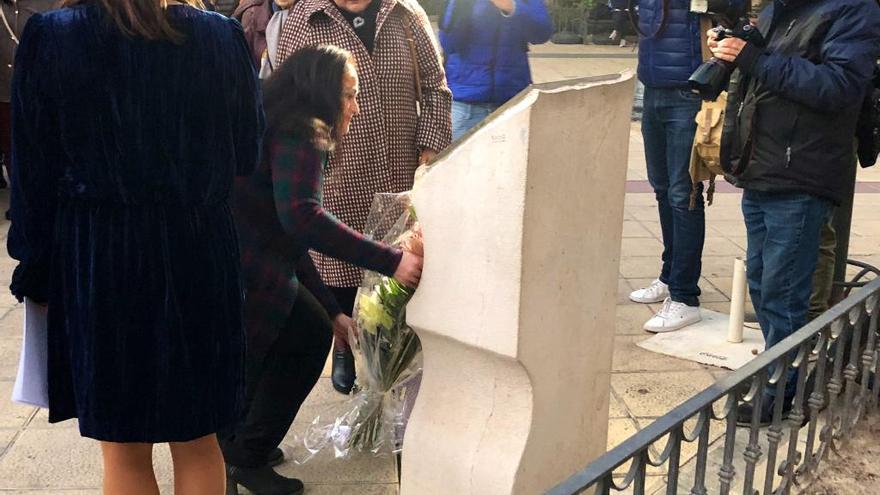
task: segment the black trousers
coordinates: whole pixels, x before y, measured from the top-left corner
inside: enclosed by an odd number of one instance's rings
[[[355,300],[358,288],[356,287],[336,287],[328,286],[328,288],[335,298],[344,314],[350,317],[352,316]],[[342,350],[348,347],[347,342],[341,342],[339,338],[335,338],[335,350]]]
[[[281,442],[288,431],[302,404],[318,380],[328,356],[332,335],[331,323],[326,312],[310,292],[300,285],[297,297],[289,317],[277,340],[261,362],[249,357],[247,373],[247,403],[243,417],[232,430],[221,434],[221,446],[226,462],[239,467],[260,467],[267,463],[268,456]]]

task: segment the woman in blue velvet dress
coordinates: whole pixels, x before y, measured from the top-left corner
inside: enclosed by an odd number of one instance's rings
[[[10,288],[16,296],[48,305],[50,422],[78,418],[81,435],[102,441],[105,494],[159,494],[151,463],[152,443],[170,442],[175,468],[176,493],[215,495],[224,491],[224,468],[215,433],[235,421],[241,408],[244,354],[241,285],[236,231],[228,202],[235,173],[249,173],[257,163],[264,123],[257,83],[241,28],[235,21],[187,5],[143,0],[67,0],[63,9],[33,16],[22,35],[13,83],[13,132],[12,223],[7,246],[19,263]]]

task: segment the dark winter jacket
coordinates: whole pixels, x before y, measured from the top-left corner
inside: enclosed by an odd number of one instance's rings
[[[446,59],[445,67],[448,84],[452,91],[454,100],[471,103],[504,103],[531,83],[531,77],[528,60],[528,44],[544,43],[550,38],[553,28],[543,0],[515,0],[515,11],[509,16],[504,16],[498,8],[488,0],[449,0],[439,35]]]
[[[872,80],[875,62],[880,52],[880,9],[874,0],[777,0],[762,13],[757,26],[769,43],[764,50],[748,43],[735,61],[743,77],[729,101],[722,150],[722,164],[742,188],[773,192],[802,192],[842,202],[847,189],[846,168],[852,166],[855,128],[861,107]]]
[[[690,0],[639,0],[638,6],[639,27],[643,34],[639,42],[639,54],[638,77],[647,87],[658,88],[688,88],[687,80],[702,61],[699,17],[689,11]],[[664,3],[668,3],[668,8],[664,10]]]

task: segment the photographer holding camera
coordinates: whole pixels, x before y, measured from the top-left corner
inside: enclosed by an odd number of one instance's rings
[[[704,60],[702,49],[704,45],[700,15],[692,11],[692,0],[639,0],[637,29],[640,33],[638,76],[645,87],[642,126],[648,179],[655,193],[664,247],[660,276],[646,287],[633,291],[630,295],[631,300],[642,303],[664,302],[659,311],[643,327],[649,332],[665,332],[674,331],[700,321],[698,282],[701,274],[701,260],[705,234],[705,218],[702,183],[693,188],[689,172],[691,152],[696,130],[695,118],[701,107],[701,96],[691,90],[689,78]],[[726,8],[740,9],[745,0],[710,1],[714,5],[720,3]]]
[[[742,208],[747,231],[747,277],[751,297],[768,349],[805,325],[819,243],[820,228],[828,219],[833,206],[846,198],[848,169],[853,167],[856,122],[871,81],[880,46],[880,10],[875,0],[775,0],[760,16],[756,25],[767,45],[763,47],[733,36],[717,41],[714,32],[709,33],[709,47],[717,59],[734,63],[740,72],[740,80],[730,90],[722,145],[722,166],[743,192]],[[759,415],[762,424],[770,423],[776,388],[768,386]],[[790,411],[795,390],[794,374],[789,372],[782,410]],[[751,405],[743,404],[738,411],[738,422],[749,423],[754,412]]]

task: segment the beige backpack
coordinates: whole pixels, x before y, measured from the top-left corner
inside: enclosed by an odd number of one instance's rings
[[[721,138],[724,122],[724,114],[727,101],[727,93],[723,91],[716,101],[704,101],[700,110],[696,117],[697,129],[695,134],[690,163],[690,174],[692,181],[692,189],[690,201],[690,210],[695,208],[697,184],[708,180],[707,199],[708,205],[712,204],[715,187],[715,179],[717,175],[724,175],[720,161]]]

